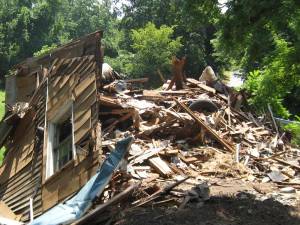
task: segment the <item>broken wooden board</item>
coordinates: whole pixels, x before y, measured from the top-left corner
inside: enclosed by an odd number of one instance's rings
[[[182,103],[180,102],[176,99],[174,99],[178,105],[182,107],[189,115],[207,131],[221,144],[228,150],[231,152],[235,152],[235,150],[226,142],[218,135],[216,131],[213,130],[210,126],[206,124],[197,116],[186,106]]]
[[[150,165],[159,173],[164,177],[168,177],[169,176],[173,173],[169,166],[168,165],[168,164],[159,157],[152,157],[154,158],[150,158],[149,161]]]
[[[196,80],[192,78],[187,78],[187,82],[188,82],[197,86],[206,91],[211,93],[216,94],[216,90],[215,89],[204,84],[199,81]]]
[[[12,210],[11,212],[11,209],[2,201],[0,201],[0,216],[2,216],[9,219],[15,220],[17,217],[18,216],[14,214]]]

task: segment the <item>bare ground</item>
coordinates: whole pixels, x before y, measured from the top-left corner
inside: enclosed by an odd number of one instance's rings
[[[211,186],[211,197],[204,205],[199,207],[198,203],[188,203],[184,209],[179,209],[173,204],[158,206],[160,205],[151,205],[146,207],[142,207],[134,209],[123,210],[115,220],[113,224],[120,225],[165,225],[178,224],[187,225],[191,224],[206,225],[294,225],[300,225],[300,200],[295,201],[293,206],[282,203],[273,198],[264,199],[257,196],[264,196],[262,193],[272,192],[275,188],[270,184],[260,185],[256,186],[251,183],[246,183],[239,181],[228,181],[221,184]],[[257,190],[261,193],[254,194]]]

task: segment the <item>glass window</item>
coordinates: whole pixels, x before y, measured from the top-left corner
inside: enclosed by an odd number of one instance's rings
[[[53,151],[53,164],[54,172],[59,170],[60,169],[68,162],[73,159],[72,148],[72,126],[71,119],[70,117],[65,120],[54,124],[54,130]]]

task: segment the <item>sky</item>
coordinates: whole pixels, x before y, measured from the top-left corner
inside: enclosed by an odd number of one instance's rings
[[[224,13],[226,12],[228,8],[224,5],[221,9],[221,12]],[[228,1],[226,0],[218,0],[219,4],[222,5],[226,3]]]

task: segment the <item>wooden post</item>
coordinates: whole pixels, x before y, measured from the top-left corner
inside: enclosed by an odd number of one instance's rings
[[[33,213],[33,198],[30,198],[29,201],[29,208],[30,208],[29,213],[30,215],[29,214],[30,218],[30,222],[32,222],[34,218]]]
[[[103,58],[104,54],[103,53],[104,49],[101,48],[101,42],[102,32],[97,32],[95,36],[95,51],[94,56],[95,54],[96,68],[96,79],[97,87],[98,91],[101,85],[101,81],[102,69]]]
[[[101,123],[99,122],[97,122],[95,127],[94,130],[94,135],[92,137],[94,140],[94,152],[93,155],[94,153],[97,157],[100,164],[101,162],[102,148],[102,144],[101,127]]]
[[[275,128],[277,135],[279,132],[278,127],[274,118],[272,110],[270,104],[268,104],[268,110],[270,114],[274,128]]]
[[[196,121],[199,125],[207,131],[221,144],[228,150],[232,153],[236,151],[226,142],[208,125],[206,124],[197,116],[185,105],[174,98],[174,101],[183,109]]]
[[[175,83],[176,87],[176,91],[177,90],[183,89],[183,80],[184,82],[183,70],[184,64],[185,66],[186,57],[183,57],[181,60],[175,57],[173,57],[172,62],[172,71],[173,77],[167,89],[167,90],[172,89],[172,88]]]
[[[157,73],[159,76],[162,82],[165,83],[166,81],[163,75],[160,70],[161,69],[157,69]]]

